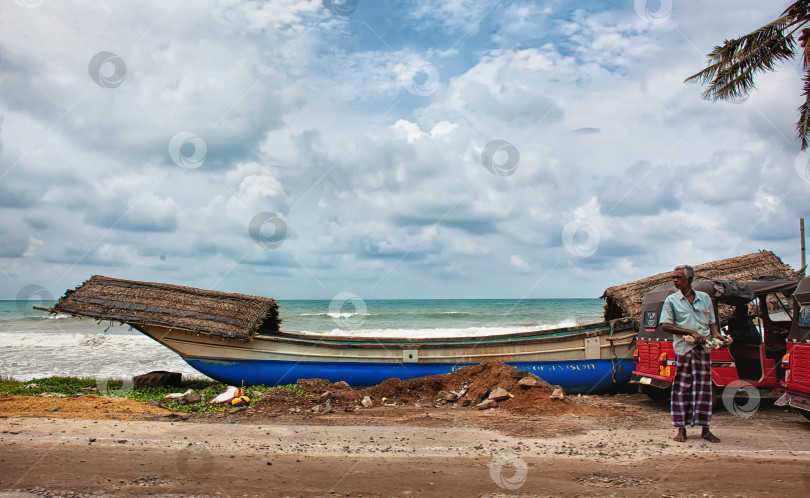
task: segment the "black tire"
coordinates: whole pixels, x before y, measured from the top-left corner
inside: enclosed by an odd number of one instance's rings
[[[802,410],[798,410],[801,415],[808,420],[810,420],[810,412],[808,411]]]
[[[664,403],[669,403],[671,398],[671,388],[662,389],[653,387],[646,386],[641,389],[650,399],[657,403],[663,404]]]

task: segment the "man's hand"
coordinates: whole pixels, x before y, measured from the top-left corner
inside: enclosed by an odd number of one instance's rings
[[[702,345],[706,343],[706,338],[702,335],[698,333],[693,331],[690,335],[694,340],[694,344]]]

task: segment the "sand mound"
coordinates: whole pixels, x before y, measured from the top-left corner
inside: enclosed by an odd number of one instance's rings
[[[569,399],[554,399],[550,397],[555,388],[534,375],[499,362],[489,362],[462,368],[449,374],[435,375],[405,380],[394,378],[386,380],[375,386],[356,390],[334,385],[322,379],[306,379],[298,381],[298,385],[323,399],[332,399],[334,406],[359,406],[362,399],[367,395],[376,406],[385,405],[411,405],[418,404],[424,406],[451,404],[462,406],[468,404],[471,409],[486,397],[488,393],[499,387],[509,392],[513,396],[496,404],[499,408],[512,412],[518,412],[524,414],[547,414],[551,415],[570,412],[575,404]],[[517,385],[520,379],[528,376],[533,377],[539,382],[536,387],[524,387]],[[455,392],[463,394],[456,401],[443,401],[443,393]]]
[[[158,417],[177,416],[185,417],[185,414],[177,414],[149,404],[123,398],[118,398],[95,395],[84,395],[83,396],[55,397],[23,396],[0,396],[0,417],[6,418],[15,417],[32,417],[70,418],[103,420],[107,419],[130,420]]]

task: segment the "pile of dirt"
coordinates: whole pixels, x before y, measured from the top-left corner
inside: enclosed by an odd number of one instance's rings
[[[318,397],[292,400],[297,407],[324,402],[329,398],[334,409],[351,409],[361,406],[362,399],[368,395],[374,406],[400,406],[404,405],[437,406],[448,404],[473,408],[498,387],[504,389],[512,396],[508,399],[498,402],[497,407],[512,413],[557,415],[571,412],[578,405],[569,398],[558,399],[550,397],[555,388],[534,375],[499,362],[488,362],[462,368],[452,373],[402,380],[396,378],[388,379],[377,385],[363,389],[352,389],[344,383],[333,384],[322,379],[303,379],[298,381],[298,385]],[[518,386],[518,382],[525,377],[533,377],[538,385],[531,387]],[[460,394],[457,400],[447,401],[445,394],[452,392]],[[261,399],[268,402],[278,401],[265,396]]]
[[[57,397],[23,396],[0,396],[0,417],[6,418],[17,417],[38,417],[91,419],[98,420],[114,419],[119,420],[131,420],[160,417],[186,417],[186,414],[178,414],[156,406],[123,398],[118,398],[95,395],[82,395],[80,396]]]

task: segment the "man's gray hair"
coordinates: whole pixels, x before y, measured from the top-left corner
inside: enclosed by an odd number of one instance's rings
[[[693,281],[695,272],[692,266],[686,265],[676,265],[673,271],[683,271],[684,275],[690,283]]]

